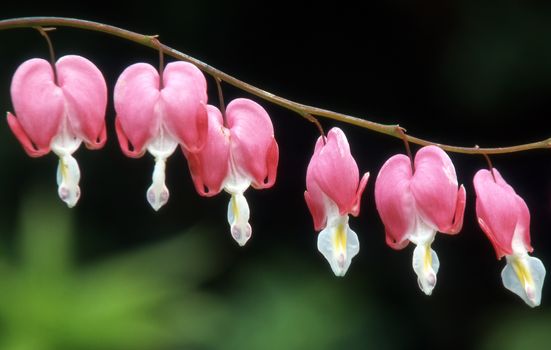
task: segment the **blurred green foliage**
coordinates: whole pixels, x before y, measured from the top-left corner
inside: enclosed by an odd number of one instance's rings
[[[316,349],[320,350],[341,349],[383,349],[396,348],[401,340],[385,337],[385,330],[389,325],[381,308],[373,303],[372,297],[359,291],[345,281],[322,271],[314,269],[295,258],[291,251],[272,254],[265,257],[265,262],[244,268],[232,283],[231,303],[233,319],[216,343],[214,348],[227,350],[250,349],[276,350],[281,349]]]
[[[196,228],[165,242],[83,266],[76,265],[75,238],[70,211],[57,203],[53,204],[38,192],[32,194],[24,200],[19,221],[20,228],[18,250],[14,261],[7,261],[6,256],[1,257],[0,278],[0,350],[81,349],[163,349],[172,346],[207,342],[210,334],[209,330],[223,320],[225,309],[216,298],[197,287],[217,270],[217,265],[210,257],[214,252],[212,246],[205,243],[209,235],[204,229]]]
[[[529,310],[519,311],[505,310],[492,315],[491,324],[486,325],[486,331],[480,345],[480,350],[491,350],[495,349],[506,350],[547,349],[551,343],[551,313],[546,310],[534,313]]]
[[[263,263],[245,266],[230,275],[225,293],[215,293],[203,285],[219,276],[224,258],[217,250],[214,237],[206,227],[192,229],[166,241],[91,263],[79,264],[75,242],[78,232],[73,228],[72,212],[59,202],[53,203],[40,191],[34,191],[24,198],[20,212],[16,251],[11,260],[5,254],[0,261],[0,350],[171,349],[175,348],[224,349],[338,349],[345,345],[350,349],[371,345],[379,349],[393,348],[397,341],[378,336],[384,329],[382,310],[371,303],[369,296],[360,293],[345,283],[335,283],[336,279],[325,271],[315,270],[296,259],[295,255],[281,251],[265,258]]]

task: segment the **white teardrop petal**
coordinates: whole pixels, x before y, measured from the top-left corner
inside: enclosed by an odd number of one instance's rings
[[[413,253],[412,264],[414,270],[417,275],[420,289],[427,295],[431,295],[437,281],[437,273],[439,269],[439,260],[437,254],[429,247],[431,245],[421,244],[416,246]]]
[[[334,220],[323,230],[319,233],[317,243],[318,250],[319,250],[329,263],[335,275],[341,277],[345,275],[351,263],[352,258],[358,254],[359,250],[359,241],[356,233],[348,227],[348,217],[346,217],[341,220]]]
[[[149,203],[155,211],[157,211],[168,202],[169,197],[169,193],[168,189],[165,184],[165,178],[166,158],[156,158],[155,165],[152,177],[152,185],[148,188],[147,193],[147,199]]]
[[[228,207],[227,218],[228,216],[228,222],[230,226],[231,234],[234,239],[240,246],[244,246],[251,237],[252,235],[252,229],[249,223],[250,213],[249,207],[246,199],[242,193],[238,193],[236,194],[232,194]]]
[[[507,263],[501,274],[503,284],[506,288],[522,298],[525,303],[532,307],[540,306],[542,289],[546,271],[544,265],[538,258],[532,257],[526,254],[518,255],[507,256]]]
[[[67,205],[70,208],[74,207],[77,203],[80,197],[80,190],[79,186],[80,176],[80,172],[78,164],[75,158],[70,155],[60,156],[57,171],[58,195]]]
[[[147,151],[155,158],[155,165],[152,177],[152,184],[148,189],[146,195],[148,201],[152,208],[157,211],[169,201],[169,191],[165,183],[166,159],[171,156],[179,144],[164,127],[160,127],[158,134],[154,137],[151,140],[147,146]]]

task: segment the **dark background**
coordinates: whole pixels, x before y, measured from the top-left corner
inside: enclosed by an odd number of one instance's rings
[[[319,119],[326,130],[338,125],[346,132],[360,171],[372,173],[362,200],[361,215],[349,222],[360,238],[361,249],[344,279],[334,278],[327,263],[315,248],[316,236],[303,198],[306,168],[318,134],[316,128],[300,116],[225,85],[225,99],[247,96],[262,104],[270,113],[280,149],[280,163],[276,187],[262,191],[247,190],[254,236],[242,250],[229,237],[226,218],[227,194],[202,199],[194,191],[185,160],[179,150],[168,161],[167,184],[172,194],[168,205],[155,214],[144,199],[154,164],[149,155],[137,160],[123,157],[115,138],[112,100],[107,108],[108,142],[103,150],[91,152],[83,148],[76,153],[82,173],[80,202],[71,212],[76,233],[73,251],[76,266],[84,266],[169,240],[198,223],[206,223],[217,246],[219,268],[200,287],[224,303],[239,307],[229,323],[238,328],[206,328],[225,337],[220,343],[193,341],[196,348],[257,348],[279,343],[297,349],[321,348],[382,349],[425,348],[537,348],[550,341],[551,297],[545,284],[540,308],[531,309],[501,285],[500,274],[505,261],[496,261],[493,248],[476,224],[472,178],[477,170],[487,165],[481,156],[450,154],[468,197],[463,230],[457,237],[438,235],[433,247],[442,261],[436,289],[431,297],[424,296],[417,286],[411,264],[412,247],[396,252],[385,245],[383,227],[376,213],[373,197],[374,180],[380,167],[391,155],[404,151],[400,140],[327,119]],[[38,5],[1,4],[0,19],[22,16],[67,16],[98,21],[146,34],[159,34],[162,42],[260,88],[289,99],[383,123],[402,125],[412,135],[447,144],[488,147],[526,143],[551,137],[548,121],[551,109],[551,3],[544,1],[418,1],[392,0],[352,6],[344,2],[322,5],[316,1],[296,2],[291,5],[275,2],[169,1],[112,5],[96,3],[88,8],[51,3]],[[18,216],[30,189],[45,184],[46,206],[64,206],[56,197],[54,155],[33,159],[27,157],[5,123],[0,128],[0,224],[5,258],[17,262]],[[531,208],[533,253],[550,268],[551,160],[548,149],[492,157],[495,166]],[[154,50],[99,33],[60,27],[51,36],[58,56],[75,53],[91,59],[104,73],[110,92],[123,69],[134,62],[158,63]],[[21,29],[0,32],[0,110],[12,110],[9,94],[10,77],[21,62],[32,57],[48,58],[45,42],[35,30]],[[184,256],[175,255],[173,263],[202,267]],[[217,104],[216,89],[209,77],[209,103]],[[333,331],[335,336],[321,345],[313,340]],[[291,331],[297,333],[295,342],[284,343]],[[336,292],[325,298],[315,299],[329,290]],[[306,323],[301,318],[304,312],[312,312]],[[293,299],[300,292],[306,297]]]

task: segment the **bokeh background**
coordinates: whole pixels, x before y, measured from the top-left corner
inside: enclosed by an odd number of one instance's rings
[[[540,308],[531,309],[501,285],[500,272],[505,262],[496,260],[491,245],[476,224],[472,176],[486,165],[482,157],[452,154],[460,182],[467,187],[468,200],[463,231],[459,236],[438,236],[433,246],[441,260],[438,284],[431,298],[419,291],[411,264],[412,246],[397,252],[385,246],[383,226],[376,214],[372,191],[376,174],[388,156],[404,151],[400,140],[329,120],[320,120],[326,130],[337,125],[346,131],[361,172],[371,171],[359,218],[350,219],[362,247],[345,278],[336,278],[316,248],[316,236],[303,197],[306,169],[318,133],[313,125],[294,114],[225,85],[226,101],[241,95],[262,103],[272,116],[281,153],[277,185],[270,190],[246,192],[252,211],[253,237],[244,248],[238,248],[229,235],[226,220],[227,194],[205,199],[195,194],[184,157],[177,151],[168,162],[167,183],[172,194],[169,203],[156,214],[144,199],[153,167],[151,156],[131,160],[120,153],[113,128],[114,112],[111,101],[107,111],[109,139],[105,148],[91,153],[83,148],[76,153],[82,172],[82,197],[76,208],[68,210],[57,197],[55,180],[56,158],[52,155],[37,159],[28,158],[3,121],[0,128],[0,350],[131,349],[546,349],[551,342],[551,296],[547,280]],[[47,15],[96,20],[146,34],[159,34],[161,41],[241,79],[283,97],[384,123],[399,123],[413,135],[448,144],[494,146],[525,143],[551,137],[551,3],[544,1],[413,1],[369,1],[358,7],[341,2],[324,5],[317,1],[294,2],[174,1],[87,4],[2,2],[0,18]],[[551,154],[549,149],[491,157],[495,165],[531,208],[533,253],[551,269]],[[51,35],[58,56],[77,53],[91,59],[102,70],[111,92],[118,75],[130,64],[142,61],[157,65],[157,52],[104,34],[61,27]],[[13,110],[8,93],[12,74],[25,59],[48,56],[45,42],[34,29],[0,31],[0,111]],[[217,104],[215,85],[209,78],[210,103]]]

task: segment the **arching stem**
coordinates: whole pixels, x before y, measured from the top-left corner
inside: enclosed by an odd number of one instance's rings
[[[0,30],[44,26],[65,26],[105,33],[117,37],[159,50],[177,59],[192,63],[205,73],[210,75],[253,95],[297,113],[304,117],[307,114],[316,117],[327,118],[353,125],[398,138],[403,138],[397,128],[398,124],[382,124],[348,115],[295,102],[276,95],[240,80],[217,69],[197,59],[161,43],[151,40],[152,37],[102,23],[72,18],[54,17],[24,17],[2,20],[0,22]],[[551,149],[551,138],[530,143],[505,147],[486,148],[464,147],[437,143],[412,136],[406,135],[408,141],[422,146],[435,145],[449,152],[469,154],[504,154],[539,149]]]

